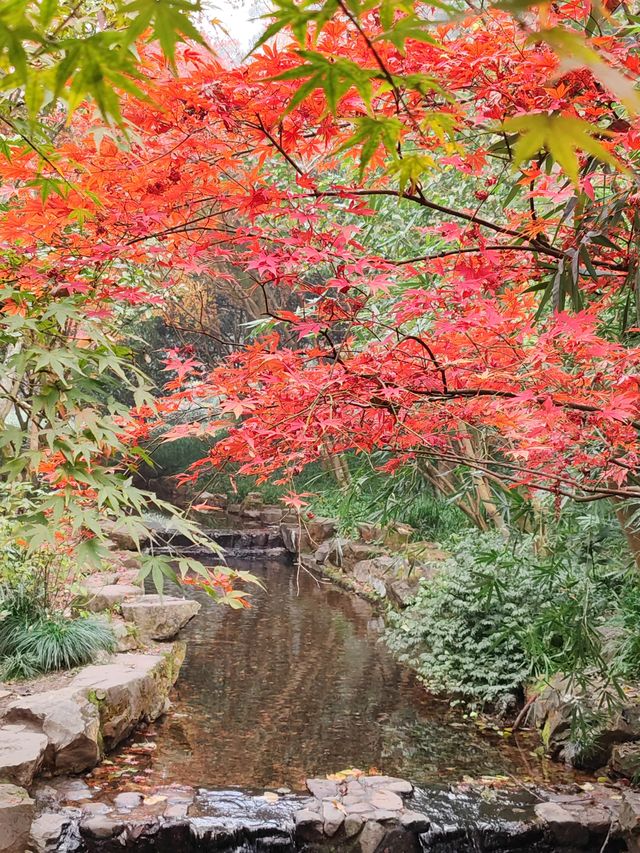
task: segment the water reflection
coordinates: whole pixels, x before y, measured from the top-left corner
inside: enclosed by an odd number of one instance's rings
[[[508,742],[493,732],[482,732],[446,704],[429,697],[408,671],[396,663],[378,640],[379,621],[367,603],[281,563],[251,564],[251,570],[260,576],[266,588],[255,592],[253,609],[237,611],[214,606],[203,594],[188,592],[202,602],[204,608],[183,634],[188,641],[187,657],[174,694],[172,712],[156,726],[157,741],[146,772],[149,785],[175,781],[212,788],[238,785],[249,789],[284,786],[301,791],[305,778],[352,767],[404,776],[418,783],[457,780],[464,776],[505,774],[541,780],[550,772],[556,782],[565,772],[532,756],[533,745],[523,736]]]

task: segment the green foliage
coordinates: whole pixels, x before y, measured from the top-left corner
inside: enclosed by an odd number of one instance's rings
[[[0,67],[4,73],[0,89],[9,94],[22,90],[28,116],[33,121],[44,108],[61,101],[71,113],[88,97],[94,100],[104,119],[121,122],[119,95],[126,92],[144,96],[135,80],[141,80],[135,43],[145,32],[158,41],[169,61],[173,63],[177,43],[186,39],[202,42],[202,37],[190,20],[190,15],[201,11],[198,0],[135,0],[131,2],[116,0],[100,4],[87,0],[76,3],[65,0],[46,0],[40,3],[29,0],[4,0],[0,5]]]
[[[525,572],[530,552],[526,545],[509,551],[497,534],[473,534],[458,541],[454,546],[454,557],[443,564],[441,571],[433,581],[423,583],[413,603],[401,614],[392,617],[388,640],[390,647],[416,670],[429,689],[437,693],[450,693],[482,702],[493,702],[502,695],[518,690],[531,674],[532,667],[520,638],[539,600],[536,584],[530,573]]]
[[[156,445],[148,452],[153,467],[149,468],[147,472],[150,477],[168,476],[185,472],[193,462],[203,458],[207,454],[208,446],[201,440],[194,438],[185,438],[167,442],[163,442]]]
[[[42,596],[34,598],[32,586],[20,585],[16,587],[6,586],[0,591],[0,674],[3,679],[29,678],[39,674],[62,669],[68,669],[90,662],[102,650],[113,651],[114,637],[110,628],[104,623],[92,618],[70,618],[58,613],[49,613],[42,604]]]
[[[558,672],[567,675],[582,688],[597,680],[617,696],[622,678],[640,673],[640,644],[637,639],[637,619],[640,606],[640,582],[636,573],[626,572],[618,555],[623,553],[610,519],[595,512],[581,516],[569,513],[558,524],[544,553],[537,553],[531,536],[517,536],[506,542],[499,534],[461,534],[445,544],[454,556],[443,564],[435,579],[423,582],[413,602],[404,612],[392,616],[387,642],[400,658],[414,667],[431,691],[453,694],[481,703],[493,703],[503,694],[519,691],[530,679],[545,681]],[[622,626],[617,639],[621,654],[605,653],[603,628],[613,625]]]
[[[318,515],[324,515],[337,518],[344,533],[354,532],[357,522],[372,522],[384,525],[397,521],[406,523],[415,528],[417,539],[441,540],[469,526],[462,512],[452,503],[441,498],[415,467],[406,465],[390,475],[379,471],[373,466],[380,463],[380,459],[367,458],[364,463],[360,457],[350,456],[351,481],[348,486],[340,488],[328,474],[308,471],[296,485],[301,490],[312,492],[311,509]]]

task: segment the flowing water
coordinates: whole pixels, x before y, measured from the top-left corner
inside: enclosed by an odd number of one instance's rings
[[[285,563],[267,560],[235,564],[252,570],[265,585],[253,593],[253,608],[239,611],[217,606],[198,590],[184,590],[202,603],[202,610],[183,632],[188,654],[172,697],[173,710],[161,721],[140,734],[114,758],[115,763],[96,772],[117,775],[120,783],[132,779],[151,787],[177,782],[210,789],[238,786],[249,791],[283,786],[301,792],[306,778],[354,767],[407,778],[420,785],[499,775],[514,778],[525,787],[531,783],[571,781],[570,775],[562,768],[539,758],[534,752],[539,742],[524,734],[508,737],[464,717],[462,711],[429,696],[409,672],[392,658],[380,640],[381,621],[369,604]]]

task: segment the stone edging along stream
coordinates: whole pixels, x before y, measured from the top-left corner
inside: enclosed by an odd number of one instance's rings
[[[132,584],[130,556],[114,553],[115,572],[98,575],[90,583],[89,610],[120,610],[123,618],[111,616],[121,651],[103,662],[69,673],[31,683],[22,691],[0,690],[0,853],[114,853],[124,848],[147,853],[279,848],[290,851],[320,847],[367,853],[410,853],[428,851],[534,850],[539,851],[640,850],[640,795],[603,786],[564,795],[538,791],[514,804],[512,795],[496,791],[488,804],[485,789],[435,788],[415,792],[408,781],[386,777],[349,776],[307,781],[311,798],[270,792],[255,797],[237,792],[207,792],[174,785],[146,797],[135,791],[122,791],[110,801],[93,801],[91,790],[82,781],[65,783],[35,783],[36,776],[80,773],[94,767],[104,754],[130,735],[139,724],[155,719],[168,708],[168,694],[178,675],[185,651],[185,643],[170,641],[199,609],[197,602],[164,596],[162,601]],[[278,531],[289,550],[297,546],[296,536],[312,536],[308,529],[283,521]],[[332,522],[319,519],[319,533],[331,534],[330,548],[342,556],[354,548],[336,542]],[[267,535],[264,545],[271,548],[277,543],[273,535]],[[271,507],[270,524],[278,522]]]

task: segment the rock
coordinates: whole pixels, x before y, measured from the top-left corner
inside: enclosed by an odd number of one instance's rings
[[[382,540],[384,532],[382,527],[373,523],[365,522],[355,524],[361,539],[366,543],[378,542]]]
[[[375,809],[372,814],[372,818],[380,823],[396,822],[399,815],[397,811],[394,811],[382,809]]]
[[[345,569],[349,569],[359,562],[369,559],[380,554],[381,550],[378,546],[340,537],[337,537],[332,540],[331,547],[328,554],[328,561],[335,566]]]
[[[110,806],[105,803],[95,802],[91,802],[87,803],[83,803],[81,807],[82,815],[89,816],[109,813],[111,810]]]
[[[609,765],[610,769],[615,773],[629,779],[636,780],[640,775],[640,743],[636,742],[628,742],[614,747]]]
[[[334,798],[337,796],[338,790],[336,782],[331,780],[314,778],[315,779],[307,779],[305,784],[307,788],[314,797],[319,800],[322,800],[326,798]]]
[[[359,801],[350,803],[345,805],[345,810],[347,814],[358,814],[363,815],[372,813],[373,810],[371,805],[368,801],[364,800]]]
[[[162,640],[172,639],[199,611],[201,606],[197,601],[175,597],[155,595],[145,595],[133,601],[123,602],[121,607],[124,619],[135,624],[141,638],[145,639]]]
[[[123,551],[112,552],[112,557],[118,564],[118,570],[122,569],[120,568],[139,571],[141,563],[141,554],[137,551],[121,550]]]
[[[135,586],[140,586],[142,589],[142,584],[138,581],[139,575],[139,571],[136,569],[121,569],[118,573],[116,583],[120,585]]]
[[[386,584],[386,590],[389,597],[398,607],[403,608],[407,607],[411,602],[417,593],[419,586],[419,578],[410,579],[401,578],[389,580]]]
[[[0,784],[0,853],[24,853],[28,845],[30,832],[35,810],[35,803],[24,788],[9,784]]]
[[[77,773],[94,767],[98,762],[100,756],[99,737],[99,716],[97,707],[71,687],[22,697],[13,701],[3,716],[3,722],[23,724],[39,731],[44,738],[46,750],[44,760],[45,768],[55,773]]]
[[[143,795],[137,792],[123,792],[114,797],[114,805],[118,811],[134,809],[142,804],[143,800]]]
[[[557,843],[564,846],[579,847],[583,846],[589,841],[589,831],[575,815],[557,803],[551,802],[544,802],[535,805],[534,809],[537,817],[546,827]]]
[[[370,802],[374,808],[386,811],[400,811],[403,807],[403,802],[401,797],[397,794],[385,789],[376,789],[371,795]]]
[[[426,832],[429,828],[430,822],[426,815],[412,810],[405,810],[400,817],[400,824],[408,831],[418,833]]]
[[[404,558],[387,556],[385,555],[359,561],[353,566],[352,573],[354,578],[359,584],[372,589],[379,595],[384,597],[387,593],[388,586],[393,583],[397,574],[405,569],[406,565]]]
[[[260,509],[246,509],[241,511],[243,517],[253,521],[260,521],[262,512]]]
[[[138,639],[136,626],[132,623],[126,623],[122,618],[112,617],[109,623],[115,638],[115,651],[122,653],[136,650],[140,647],[140,643]]]
[[[237,515],[241,513],[241,504],[237,503],[232,503],[227,505],[226,511],[230,514]]]
[[[344,821],[344,834],[346,838],[350,838],[358,834],[363,825],[364,821],[360,815],[356,814],[348,814]]]
[[[90,575],[83,579],[82,586],[85,587],[90,594],[95,594],[95,590],[117,583],[118,579],[118,574],[115,572],[101,572]]]
[[[138,585],[119,584],[109,585],[94,590],[86,605],[87,609],[93,612],[100,612],[120,607],[123,602],[130,598],[138,597],[143,595],[143,590]]]
[[[324,564],[327,560],[330,553],[332,549],[332,543],[329,541],[323,543],[314,553],[314,558],[316,563],[320,565]]]
[[[120,834],[126,826],[122,820],[105,815],[92,815],[83,819],[80,824],[80,829],[81,835],[98,840],[108,839]]]
[[[70,821],[68,816],[56,813],[44,813],[37,818],[31,826],[29,848],[37,853],[55,853],[61,836],[68,825]]]
[[[581,747],[570,740],[572,724],[573,709],[578,701],[588,708],[600,709],[606,707],[601,694],[602,687],[597,685],[591,686],[589,695],[576,695],[570,682],[557,675],[535,701],[532,712],[532,720],[542,731],[544,745],[554,757],[563,759],[572,766],[593,770],[603,766],[609,761],[614,746],[640,738],[640,700],[633,696],[628,699],[624,706],[603,721],[590,739],[588,748]]]
[[[412,567],[422,564],[426,564],[439,563],[451,557],[451,553],[444,550],[436,543],[430,541],[422,540],[408,543],[401,548],[401,552],[407,559]],[[437,567],[429,564],[426,568],[432,575],[438,571]]]
[[[221,493],[214,493],[207,491],[202,491],[197,498],[197,504],[206,504],[210,507],[220,510],[224,510],[227,506],[228,502],[228,496]]]
[[[115,521],[108,519],[103,520],[101,524],[103,533],[122,550],[131,551],[136,551],[138,547],[145,544],[149,539],[149,532],[147,528],[140,519],[130,517],[125,520]]]
[[[384,545],[391,548],[396,548],[408,543],[413,532],[413,528],[409,525],[396,522],[388,527],[384,535]]]
[[[163,711],[168,693],[178,675],[185,651],[184,643],[174,643],[171,649],[162,654],[155,655],[130,653],[116,655],[111,663],[86,667],[71,681],[71,688],[80,692],[97,705],[100,716],[101,734],[106,750],[111,749],[131,733],[140,722],[155,720]]]
[[[280,523],[280,534],[282,538],[284,546],[290,553],[295,554],[301,551],[308,551],[310,547],[310,540],[308,535],[301,523]]]
[[[378,776],[375,775],[362,778],[366,787],[380,787],[398,794],[410,795],[413,791],[413,786],[410,781],[399,778],[380,775]]]
[[[284,511],[282,508],[274,506],[270,506],[262,509],[260,513],[260,521],[266,525],[277,525],[281,523],[284,515]]]
[[[241,511],[243,515],[250,510],[262,510],[264,503],[262,495],[258,492],[249,492],[241,503]]]
[[[189,804],[185,803],[175,803],[167,806],[163,813],[164,817],[168,819],[175,819],[179,820],[188,817]]]
[[[335,536],[338,524],[335,519],[319,517],[304,520],[304,525],[310,540],[311,546],[314,550],[323,543]]]
[[[345,819],[345,812],[335,806],[333,801],[327,799],[323,801],[322,806],[323,830],[325,835],[329,837],[333,837],[341,827]]]
[[[358,840],[361,853],[375,853],[382,843],[386,835],[386,829],[380,824],[373,820],[367,820],[361,833]]]
[[[67,779],[58,785],[59,798],[64,801],[69,802],[80,802],[92,798],[92,790],[85,782],[80,779]]]
[[[28,730],[22,725],[1,725],[0,730],[0,781],[13,783],[19,786],[29,787],[42,766],[48,742],[47,738],[44,734]]]
[[[622,797],[622,803],[618,815],[618,824],[620,833],[625,840],[629,849],[633,853],[640,850],[640,793],[626,789],[622,789],[621,793]]]
[[[295,813],[294,817],[296,830],[296,836],[303,841],[313,841],[320,840],[323,836],[323,821],[322,816],[318,813],[309,809],[301,809]]]

